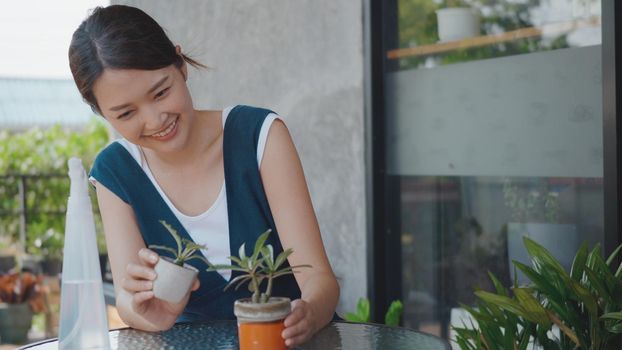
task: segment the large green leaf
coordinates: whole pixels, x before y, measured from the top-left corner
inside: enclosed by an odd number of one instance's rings
[[[553,256],[549,251],[535,241],[526,236],[523,239],[526,248],[533,261],[537,265],[542,269],[553,271],[561,276],[567,275],[567,273],[562,266]]]
[[[542,306],[538,300],[533,296],[533,291],[528,288],[514,288],[513,291],[520,305],[524,310],[529,317],[525,317],[533,322],[537,323],[548,329],[550,328],[551,322],[548,317],[546,311]]]
[[[571,269],[571,278],[577,281],[580,281],[583,275],[584,267],[585,269],[588,253],[588,246],[587,242],[581,243],[581,245],[574,258],[573,263]]]
[[[474,293],[480,298],[486,302],[497,306],[503,309],[513,313],[519,316],[527,319],[532,320],[531,316],[527,314],[523,308],[517,301],[505,296],[497,295],[489,292],[483,291],[478,291]]]

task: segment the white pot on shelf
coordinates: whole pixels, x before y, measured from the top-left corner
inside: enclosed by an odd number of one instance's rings
[[[442,42],[452,41],[475,37],[480,35],[480,18],[479,14],[474,8],[462,7],[460,8],[446,8],[437,10],[438,33],[439,39]]]

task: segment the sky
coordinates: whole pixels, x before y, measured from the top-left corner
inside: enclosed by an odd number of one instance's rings
[[[90,8],[108,5],[110,0],[3,0],[0,15],[0,42],[2,46],[0,57],[0,77],[56,78],[65,79],[70,79],[71,75],[68,65],[67,52],[73,32],[87,15]]]

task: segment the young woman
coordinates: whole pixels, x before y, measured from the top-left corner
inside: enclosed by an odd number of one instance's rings
[[[70,67],[76,84],[85,101],[123,137],[100,152],[91,171],[91,181],[95,184],[111,263],[119,314],[128,325],[137,329],[156,331],[168,329],[176,322],[215,319],[234,319],[232,301],[249,293],[244,289],[222,291],[232,273],[205,272],[206,266],[198,266],[200,273],[191,293],[178,305],[153,298],[152,282],[156,276],[153,268],[160,256],[145,247],[151,244],[171,244],[170,237],[158,220],[163,219],[174,226],[182,236],[209,247],[202,252],[213,264],[228,263],[226,256],[237,255],[237,248],[244,242],[251,246],[257,237],[268,228],[274,230],[269,241],[275,248],[275,256],[286,247],[295,250],[289,258],[290,265],[309,264],[313,267],[278,280],[273,294],[290,297],[293,301],[291,314],[285,319],[285,329],[282,334],[288,346],[300,345],[332,319],[338,298],[339,288],[325,253],[300,161],[285,124],[277,115],[268,110],[246,106],[233,106],[220,111],[196,110],[186,84],[188,74],[187,65],[200,66],[169,40],[161,27],[149,16],[137,8],[117,5],[103,8],[96,8],[74,33],[69,50]]]

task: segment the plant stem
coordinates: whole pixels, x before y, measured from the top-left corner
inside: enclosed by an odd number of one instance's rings
[[[266,296],[266,302],[270,299],[271,295],[272,288],[273,282],[273,275],[271,272],[268,276],[268,282],[265,294]]]

